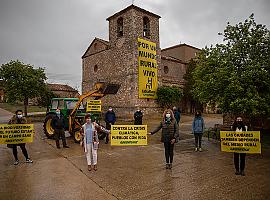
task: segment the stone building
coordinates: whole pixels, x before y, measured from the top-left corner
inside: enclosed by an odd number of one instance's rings
[[[154,99],[144,99],[138,98],[138,38],[142,38],[156,44],[156,57],[158,69],[158,85],[174,85],[182,88],[184,84],[183,75],[185,74],[188,61],[195,56],[200,49],[184,44],[178,45],[161,50],[159,36],[159,22],[160,16],[148,11],[134,5],[131,5],[124,9],[107,18],[109,22],[109,42],[98,38],[93,40],[82,57],[82,90],[83,94],[93,90],[95,82],[108,82],[121,85],[116,95],[111,95],[105,96],[102,100],[103,108],[107,108],[108,106],[112,106],[116,112],[132,115],[136,108],[139,107],[146,113],[155,113],[161,110]]]
[[[47,85],[50,90],[56,95],[59,97],[63,98],[67,97],[65,98],[70,98],[79,97],[79,95],[78,91],[71,87],[71,86],[63,84],[50,84],[48,83]]]

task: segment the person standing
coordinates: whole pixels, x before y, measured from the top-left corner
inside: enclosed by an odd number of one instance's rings
[[[201,112],[200,111],[196,111],[194,119],[192,125],[192,133],[194,134],[195,138],[195,151],[199,151],[198,150],[201,152],[202,150],[201,145],[202,137],[204,130],[205,127],[204,120],[201,115]]]
[[[105,115],[106,128],[107,130],[111,130],[111,125],[115,125],[114,124],[116,120],[116,116],[115,113],[112,108],[113,107],[109,107],[109,108]],[[106,135],[106,139],[105,143],[108,144],[109,140],[109,131]]]
[[[178,125],[179,125],[180,120],[181,116],[179,111],[178,111],[177,107],[174,106],[173,109],[174,116]]]
[[[65,135],[64,129],[65,125],[64,117],[61,113],[61,111],[58,107],[56,110],[56,116],[53,117],[52,122],[52,126],[54,130],[56,145],[57,148],[60,149],[60,141],[59,143],[60,138],[62,139],[63,147],[65,148],[69,148],[69,146],[67,146]]]
[[[17,146],[21,146],[20,147],[24,156],[26,160],[26,163],[33,163],[33,161],[29,158],[28,153],[25,146],[25,143],[22,143],[18,144],[8,144],[8,147],[12,148],[13,152],[13,155],[15,159],[14,165],[18,165],[19,163],[18,155],[17,150]],[[16,114],[9,120],[9,124],[26,124],[27,122],[26,118],[22,116],[24,115],[23,114],[22,110],[18,110],[14,113]]]
[[[162,129],[161,140],[164,144],[165,153],[166,165],[166,169],[171,169],[172,167],[173,159],[173,155],[174,145],[179,139],[179,127],[174,117],[173,111],[170,109],[166,109],[163,114],[163,116],[162,120],[159,125],[154,131],[148,133],[151,135],[155,134],[157,132],[161,129]]]
[[[140,109],[136,109],[138,110],[134,113],[134,125],[142,125],[142,121],[143,115],[142,111]]]
[[[234,163],[236,172],[235,173],[236,175],[240,175],[245,176],[245,171],[244,173],[245,165],[245,161],[246,153],[234,153]],[[232,126],[232,131],[240,132],[247,131],[247,129],[244,123],[243,124],[242,116],[241,118],[240,116],[236,118]],[[240,172],[239,169],[239,156],[240,158]]]
[[[93,165],[96,172],[97,168],[97,151],[99,142],[98,138],[97,129],[99,126],[96,122],[92,122],[89,114],[88,113],[85,117],[85,119],[86,123],[82,126],[82,141],[83,139],[84,152],[86,153],[86,157],[88,166],[88,170],[91,171]]]

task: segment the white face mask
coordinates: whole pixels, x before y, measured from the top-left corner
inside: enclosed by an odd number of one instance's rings
[[[60,111],[56,111],[56,114],[59,115],[60,115]]]
[[[19,118],[19,119],[23,117],[23,116],[24,115],[20,114],[16,116]]]
[[[109,109],[109,111],[112,111],[112,109]]]
[[[171,116],[168,112],[166,115],[166,118],[170,118]]]

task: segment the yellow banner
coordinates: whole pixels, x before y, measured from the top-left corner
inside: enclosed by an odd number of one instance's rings
[[[0,144],[11,144],[28,143],[33,142],[34,129],[34,125],[32,124],[0,124]]]
[[[138,39],[138,56],[139,78],[138,76],[139,83],[138,81],[139,87],[139,98],[150,98],[155,99],[157,98],[156,91],[157,93],[158,83],[157,72],[158,74],[156,55],[156,44],[152,42],[139,38]]]
[[[147,125],[112,125],[111,128],[111,145],[114,146],[132,146],[147,145]]]
[[[86,111],[89,112],[101,112],[101,100],[88,100],[87,102],[87,106]]]
[[[220,131],[221,145],[221,151],[228,152],[245,153],[256,154],[261,154],[260,132],[261,131],[247,131],[243,132],[227,131]]]

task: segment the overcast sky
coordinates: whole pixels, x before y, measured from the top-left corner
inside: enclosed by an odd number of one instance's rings
[[[31,64],[37,67],[44,67],[48,78],[48,82],[53,83],[61,83],[68,84],[80,90],[82,69],[81,64],[81,57],[89,45],[95,37],[108,40],[108,24],[106,18],[123,9],[131,4],[133,0],[20,0],[0,0],[0,65],[11,60],[19,60],[27,64]],[[222,36],[218,36],[218,32],[222,32],[226,26],[227,22],[234,24],[244,20],[249,17],[251,13],[255,13],[255,22],[266,25],[270,30],[270,0],[135,0],[135,5],[150,11],[161,16],[160,23],[160,40],[161,48],[164,48],[181,43],[185,43],[200,48],[222,42]]]

